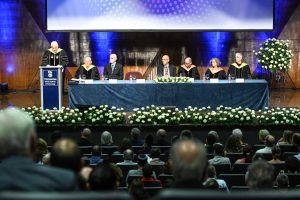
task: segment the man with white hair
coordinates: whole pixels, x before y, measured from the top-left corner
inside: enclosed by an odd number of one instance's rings
[[[170,59],[168,55],[163,55],[162,60],[162,65],[159,65],[157,68],[157,76],[174,77],[176,76],[176,67],[172,64],[168,63],[170,62]]]
[[[117,55],[115,54],[111,54],[109,64],[105,65],[104,69],[103,74],[104,77],[110,79],[115,79],[122,80],[123,78],[123,66],[121,64],[117,63]]]
[[[37,165],[33,162],[32,158],[35,152],[37,138],[36,137],[34,120],[24,112],[16,108],[7,108],[7,109],[0,111],[0,158],[1,162],[0,167],[0,191],[56,191],[71,191],[76,189],[77,187],[75,175],[70,171],[52,167]]]
[[[58,42],[56,41],[52,41],[51,43],[51,47],[47,50],[46,51],[43,56],[42,61],[42,66],[61,66],[66,67],[68,64],[69,63],[68,58],[66,53],[63,49],[59,48]]]
[[[236,53],[235,56],[235,62],[230,65],[228,71],[228,75],[229,75],[234,78],[242,78],[247,79],[251,78],[251,73],[250,68],[248,64],[242,61],[243,56],[242,55],[241,53]]]
[[[99,73],[98,69],[94,64],[93,66],[91,57],[85,57],[84,60],[84,64],[79,67],[76,72],[75,75],[76,78],[88,79],[99,80]]]

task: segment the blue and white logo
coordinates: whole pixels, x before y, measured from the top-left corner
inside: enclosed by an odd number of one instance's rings
[[[52,71],[48,70],[48,77],[51,78],[52,78],[53,74],[52,76]]]

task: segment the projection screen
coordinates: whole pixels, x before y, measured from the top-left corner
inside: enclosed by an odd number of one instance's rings
[[[50,31],[203,31],[218,31],[235,30],[239,31],[244,30],[258,30],[271,31],[274,27],[274,0],[47,0],[47,30]]]

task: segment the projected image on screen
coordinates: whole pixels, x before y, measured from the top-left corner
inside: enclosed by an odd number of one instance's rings
[[[86,31],[101,30],[113,31],[140,30],[150,31],[153,30],[195,30],[273,30],[273,0],[47,0],[47,30],[88,30]]]

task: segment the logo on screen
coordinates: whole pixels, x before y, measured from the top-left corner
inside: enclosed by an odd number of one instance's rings
[[[49,70],[48,72],[48,76],[50,79],[53,75],[52,76],[52,71]]]

